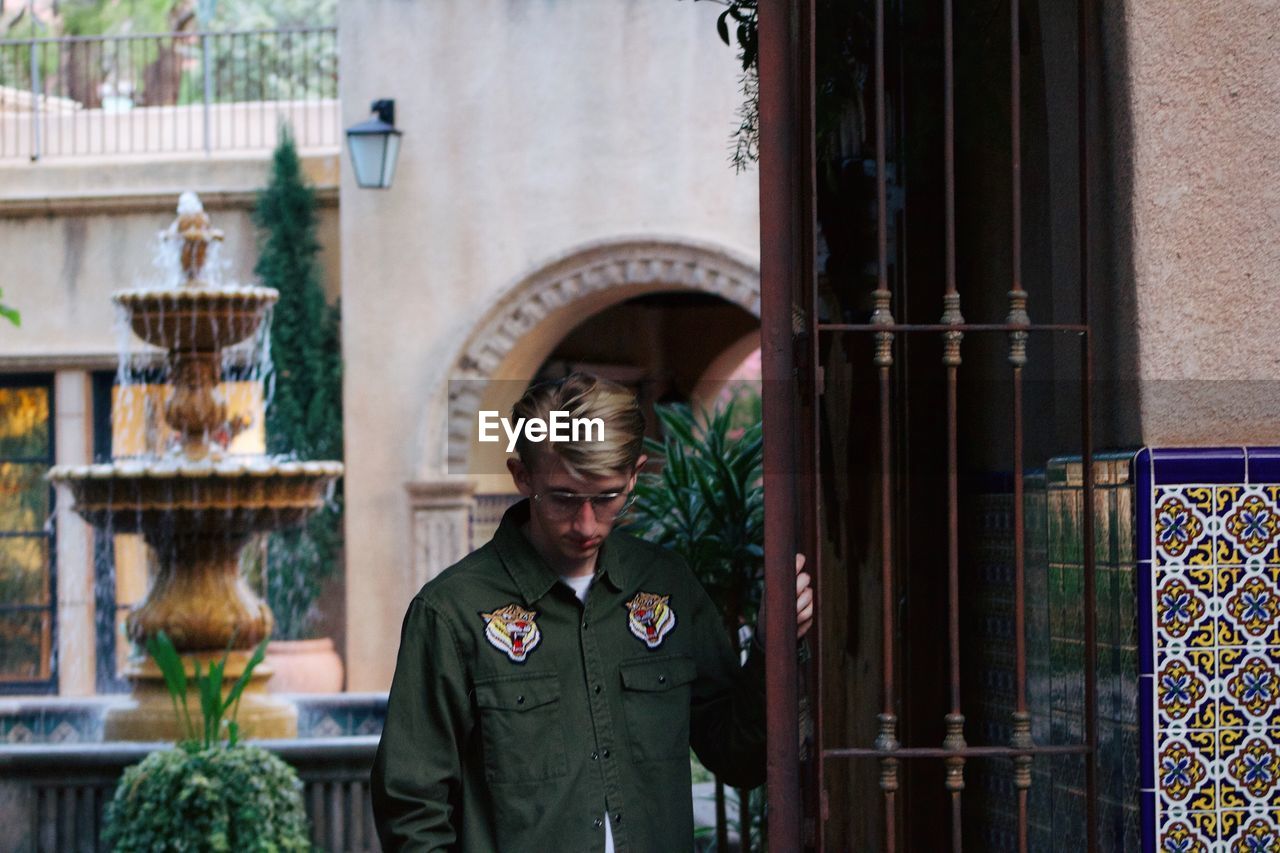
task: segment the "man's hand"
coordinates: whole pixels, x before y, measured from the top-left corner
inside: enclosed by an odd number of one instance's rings
[[[803,554],[797,553],[795,558],[796,584],[797,639],[802,638],[808,631],[812,625],[814,613],[813,594],[810,575],[802,570],[805,564],[805,558]]]

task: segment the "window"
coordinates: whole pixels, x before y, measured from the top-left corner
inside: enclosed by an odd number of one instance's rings
[[[54,558],[53,490],[44,476],[54,460],[52,377],[46,374],[0,377],[0,693],[39,693],[56,691],[55,659],[56,626]]]

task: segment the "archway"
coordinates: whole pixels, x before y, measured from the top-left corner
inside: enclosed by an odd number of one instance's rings
[[[716,295],[754,315],[759,316],[759,274],[755,264],[722,248],[680,240],[645,239],[612,241],[587,246],[548,264],[510,289],[503,299],[476,325],[450,371],[441,396],[447,400],[446,441],[435,441],[436,452],[444,451],[438,471],[480,477],[472,465],[475,414],[479,408],[503,408],[503,381],[527,381],[560,341],[585,318],[637,296],[666,291],[688,291]]]
[[[755,317],[759,317],[759,273],[755,263],[723,248],[681,240],[649,238],[611,241],[586,245],[551,262],[513,285],[477,324],[427,402],[416,481],[406,484],[411,520],[415,580],[423,583],[483,541],[501,508],[501,499],[491,505],[476,494],[503,493],[511,488],[499,452],[487,457],[483,466],[477,464],[476,419],[480,409],[505,411],[563,338],[585,319],[635,297],[664,292],[702,293],[717,296]],[[485,453],[505,450],[501,445],[483,445]]]

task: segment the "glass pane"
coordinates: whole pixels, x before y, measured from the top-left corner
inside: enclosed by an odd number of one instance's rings
[[[45,537],[0,537],[0,611],[8,604],[45,604],[49,603],[48,560],[48,541]]]
[[[50,513],[50,485],[44,478],[49,466],[42,463],[25,464],[0,461],[0,532],[42,532]]]
[[[15,458],[48,457],[50,453],[49,414],[49,390],[44,387],[28,388],[0,388],[0,458]]]
[[[51,635],[50,616],[48,612],[0,614],[0,681],[43,680],[50,678],[50,657]]]

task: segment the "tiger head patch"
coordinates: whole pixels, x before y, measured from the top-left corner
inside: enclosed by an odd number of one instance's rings
[[[669,604],[670,595],[662,596],[650,593],[640,592],[625,604],[629,614],[628,625],[632,634],[645,643],[650,650],[661,645],[665,637],[676,626],[676,614]]]
[[[504,652],[511,661],[522,664],[529,654],[540,642],[541,634],[535,620],[537,612],[524,609],[513,603],[491,612],[479,612],[480,617],[486,621],[485,635],[490,644]]]

